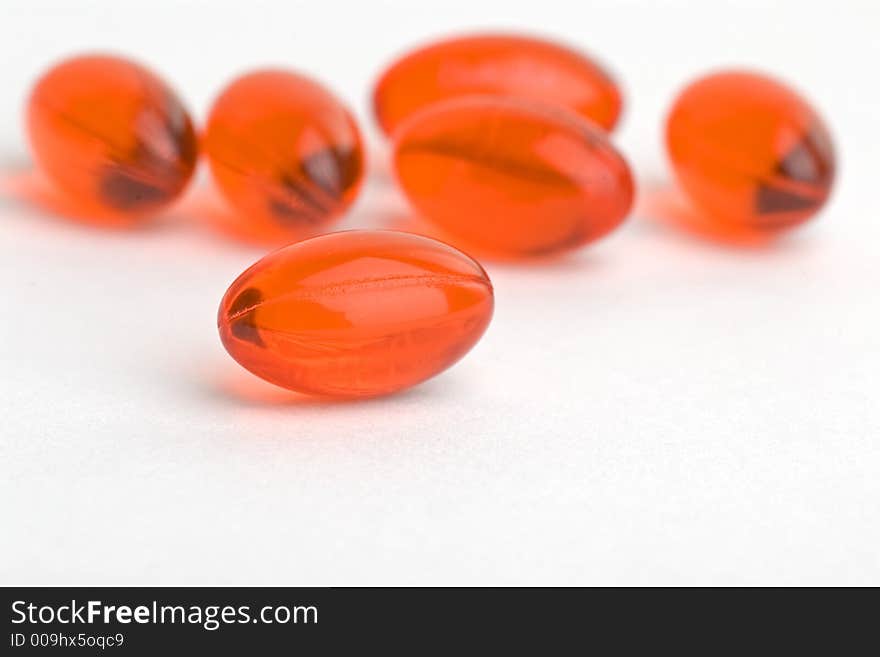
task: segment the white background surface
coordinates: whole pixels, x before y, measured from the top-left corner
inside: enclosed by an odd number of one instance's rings
[[[220,3],[3,1],[0,25],[0,414],[0,583],[26,584],[880,584],[880,197],[878,193],[880,12],[877,2],[497,2],[453,1]],[[85,49],[111,49],[146,60],[177,87],[199,119],[217,90],[235,73],[268,63],[295,67],[321,77],[351,104],[373,136],[374,178],[341,228],[388,225],[406,213],[405,205],[381,173],[384,154],[365,103],[371,82],[393,55],[423,39],[468,28],[525,29],[559,37],[598,55],[618,76],[627,96],[626,116],[615,138],[647,189],[667,176],[660,129],[666,107],[682,84],[708,68],[735,63],[765,69],[788,79],[817,103],[836,137],[841,166],[834,199],[817,221],[769,248],[718,245],[674,229],[642,209],[614,236],[562,261],[537,267],[485,263],[496,285],[497,313],[483,341],[458,366],[430,382],[397,397],[358,403],[311,402],[255,381],[222,351],[215,328],[215,308],[228,283],[262,252],[217,235],[200,217],[199,188],[153,227],[138,233],[101,232],[65,221],[19,198],[16,183],[29,167],[20,121],[23,101],[34,77],[58,57]]]

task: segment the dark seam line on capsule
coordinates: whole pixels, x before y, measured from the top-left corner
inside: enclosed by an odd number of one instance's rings
[[[292,298],[299,300],[311,300],[328,293],[334,297],[347,292],[354,288],[363,289],[373,287],[380,288],[389,287],[382,284],[388,281],[399,283],[395,288],[411,287],[420,284],[430,287],[438,287],[446,283],[475,283],[488,288],[491,292],[492,287],[486,280],[478,276],[456,275],[445,274],[444,275],[400,276],[384,278],[382,282],[366,279],[340,282],[331,286],[318,288],[313,291],[295,290],[270,299],[265,299],[255,304],[241,309],[232,315],[228,316],[227,320],[231,322],[245,314],[265,305]]]
[[[796,182],[780,177],[762,177],[755,179],[759,186],[771,188],[783,193],[800,198],[805,201],[819,203],[825,197],[825,193],[814,188],[805,188],[805,184]]]
[[[287,170],[289,162],[282,159],[274,154],[269,150],[256,144],[249,140],[246,144],[247,148],[244,152],[248,159],[257,158],[264,160],[270,164],[277,171],[283,172]],[[224,158],[213,155],[211,158],[212,163],[224,166],[233,172],[240,175],[249,177],[253,175],[241,169],[237,166]],[[222,134],[233,141],[242,141],[228,130],[219,129]]]
[[[341,340],[315,340],[313,333],[327,331],[321,328],[310,331],[301,329],[293,331],[256,325],[252,327],[262,333],[279,335],[287,342],[295,343],[307,350],[317,352],[336,351],[341,352],[350,351],[352,343],[357,343],[356,348],[373,345],[377,343],[396,339],[398,335],[415,332],[419,327],[414,321],[414,326],[403,330],[377,336],[367,339],[354,340],[349,339]],[[432,329],[437,329],[449,324],[454,324],[457,320],[457,315],[471,311],[467,308],[447,313],[445,318],[437,318],[432,325]],[[345,331],[344,327],[336,330]],[[341,347],[336,345],[344,343]],[[295,337],[302,335],[302,338]]]
[[[231,164],[223,160],[214,158],[214,163],[226,168],[231,172],[249,181],[259,187],[262,191],[268,195],[273,194],[279,187],[284,188],[291,189],[292,186],[288,186],[286,178],[278,178],[276,182],[268,181],[265,176],[258,175]],[[327,212],[331,208],[336,205],[335,203],[329,206],[323,206],[316,203],[315,207],[323,213]],[[311,213],[313,218],[308,219],[310,223],[314,223],[322,218],[322,214]],[[310,213],[301,211],[302,214],[307,215]],[[296,187],[293,192],[296,193]]]
[[[771,172],[768,174],[763,174],[755,179],[759,183],[764,186],[771,187],[788,194],[801,197],[806,200],[811,200],[817,202],[821,201],[825,197],[825,193],[821,189],[817,189],[818,185],[795,180],[785,176],[777,172]]]
[[[284,224],[292,224],[301,223],[311,225],[319,224],[325,217],[316,214],[308,208],[297,208],[284,201],[271,200],[268,206],[270,211],[274,216],[276,220]]]
[[[711,162],[725,166],[732,172],[740,176],[764,185],[779,188],[783,191],[798,195],[811,197],[815,195],[815,201],[821,201],[825,195],[820,191],[816,191],[813,184],[804,189],[805,183],[784,178],[773,171],[762,173],[755,173],[734,165],[724,158],[714,157],[712,153],[701,147],[692,149]]]
[[[327,212],[329,207],[315,197],[309,189],[310,183],[304,184],[285,174],[280,179],[282,183],[282,187],[291,191],[308,206],[322,215]]]
[[[88,127],[61,111],[53,110],[57,112],[58,116],[63,120],[75,128],[110,147],[113,156],[122,159],[128,155],[127,151],[104,135]]]
[[[258,175],[247,170],[241,168],[224,160],[214,157],[212,160],[212,164],[224,167],[233,173],[242,177],[250,180],[264,189],[264,190],[270,190],[277,185],[268,182],[266,177],[262,175]]]
[[[129,162],[133,154],[121,148],[101,134],[87,127],[63,112],[57,112],[59,118],[96,140],[108,146],[107,160],[106,164],[120,169],[122,175],[143,186],[162,191],[166,199],[170,196],[164,189],[164,180],[158,180],[156,176],[144,175],[144,169],[151,173],[153,168],[135,159],[136,167]],[[159,156],[154,158],[154,162],[158,161],[164,165],[168,165],[177,172],[183,171],[176,161]],[[126,208],[111,201],[112,206],[125,210]]]
[[[91,128],[75,119],[65,112],[54,107],[53,104],[40,101],[40,104],[46,108],[56,113],[58,117],[72,126],[95,139],[109,146],[111,152],[110,155],[114,158],[115,163],[126,166],[122,163],[130,157],[130,152],[115,142],[107,136]],[[155,159],[171,164],[176,169],[178,169],[178,163],[174,160],[159,156]]]
[[[589,182],[589,179],[575,179],[557,173],[551,170],[528,166],[509,158],[485,158],[477,156],[468,156],[462,149],[439,146],[432,143],[408,145],[400,149],[400,153],[415,152],[426,152],[431,155],[464,161],[476,165],[496,171],[500,170],[505,173],[512,176],[546,184],[560,184],[573,187]]]
[[[249,146],[260,158],[264,159],[272,165],[274,169],[280,173],[278,179],[282,182],[281,186],[291,188],[303,198],[307,205],[311,203],[316,208],[323,214],[329,209],[338,205],[338,199],[330,194],[326,194],[330,199],[330,203],[326,206],[315,198],[314,194],[302,189],[293,179],[288,177],[289,163],[280,159],[267,149],[250,143]],[[275,186],[264,182],[265,177],[259,177],[221,158],[213,157],[214,163],[222,165],[232,172],[247,179],[257,181],[267,191],[271,191]],[[319,198],[322,194],[322,190],[315,184]]]

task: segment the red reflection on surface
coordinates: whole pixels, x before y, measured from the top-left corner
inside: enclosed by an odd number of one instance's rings
[[[568,250],[534,255],[524,258],[516,254],[510,254],[489,249],[482,245],[472,243],[462,237],[450,234],[427,220],[416,212],[407,213],[389,213],[382,225],[376,223],[376,227],[422,235],[453,246],[474,258],[485,266],[489,263],[497,265],[511,265],[518,269],[531,268],[544,268],[548,266],[565,265],[582,261],[585,251],[592,252],[589,247],[585,250]]]
[[[678,188],[670,184],[663,184],[645,188],[638,198],[635,214],[646,217],[677,230],[722,244],[741,247],[761,247],[776,243],[780,233],[754,229],[745,226],[721,222],[695,207]]]
[[[0,172],[0,191],[6,196],[26,206],[30,206],[52,216],[69,219],[87,226],[123,230],[141,230],[149,226],[142,218],[110,213],[103,213],[95,209],[84,210],[81,204],[59,191],[45,175],[34,168]]]
[[[281,239],[268,239],[265,234],[250,230],[248,226],[224,200],[212,182],[207,181],[195,187],[180,206],[180,210],[195,223],[224,238],[249,245],[269,248],[282,245],[292,240],[287,238]]]
[[[230,370],[211,378],[211,383],[217,393],[225,398],[246,402],[253,405],[262,406],[283,406],[316,403],[323,401],[331,404],[334,400],[324,399],[299,393],[279,387],[240,370]]]
[[[418,399],[423,395],[431,395],[437,392],[436,380],[425,382],[415,387],[402,390],[380,397],[360,397],[338,398],[300,393],[274,385],[238,368],[230,368],[221,372],[214,372],[207,383],[215,395],[225,403],[234,402],[247,406],[260,407],[295,408],[317,408],[333,406],[348,406],[386,403],[391,400],[401,400]]]

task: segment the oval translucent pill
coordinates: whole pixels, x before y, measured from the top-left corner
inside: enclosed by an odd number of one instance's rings
[[[394,146],[394,164],[399,181],[415,209],[463,244],[506,255],[521,256],[547,254],[576,247],[604,236],[624,221],[633,201],[633,182],[629,167],[608,140],[602,129],[572,113],[509,99],[486,97],[470,97],[438,103],[414,115],[396,131]]]
[[[363,176],[363,151],[360,133],[350,112],[328,89],[303,75],[281,70],[261,70],[243,76],[232,82],[221,94],[211,109],[204,136],[204,146],[213,176],[224,195],[236,211],[237,227],[245,236],[270,241],[301,238],[325,228],[342,214],[356,198]]]
[[[192,176],[197,161],[197,139],[188,113],[174,92],[157,76],[139,64],[114,56],[89,55],[68,59],[51,68],[34,86],[27,105],[27,129],[32,152],[38,166],[79,209],[97,219],[119,220],[139,217],[161,209],[179,196]]]
[[[478,262],[442,242],[409,233],[364,230],[333,233],[296,243],[270,254],[249,268],[232,284],[221,302],[218,318],[221,339],[228,352],[241,365],[263,379],[298,392],[337,397],[359,397],[386,394],[414,385],[448,368],[471,349],[486,329],[493,313],[493,287]]]
[[[582,53],[549,41],[516,35],[486,34],[454,38],[433,43],[404,55],[386,70],[375,87],[373,99],[375,116],[384,132],[390,136],[399,124],[417,110],[438,101],[466,95],[497,95],[517,97],[566,107],[593,121],[606,130],[611,130],[616,124],[622,109],[621,93],[609,74],[597,63]]]
[[[773,231],[800,224],[814,215],[829,198],[835,171],[835,158],[831,139],[822,119],[807,101],[782,83],[760,74],[738,71],[726,71],[707,76],[689,85],[676,99],[668,116],[666,130],[667,149],[678,180],[686,192],[717,226],[722,228]]]

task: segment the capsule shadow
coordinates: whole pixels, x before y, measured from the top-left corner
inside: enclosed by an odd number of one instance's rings
[[[511,269],[570,270],[581,269],[595,260],[594,250],[604,241],[585,245],[578,248],[545,253],[527,254],[510,254],[491,250],[448,233],[423,218],[415,212],[396,214],[390,217],[385,227],[392,229],[426,236],[451,245],[485,265],[491,267],[497,266]]]
[[[288,231],[279,230],[278,234],[269,236],[255,230],[249,230],[248,225],[232,207],[228,205],[215,185],[209,181],[204,181],[192,190],[178,209],[187,216],[197,228],[205,230],[225,240],[263,249],[274,249],[296,241],[316,235],[319,231],[304,228],[301,234],[292,234]]]
[[[694,206],[681,190],[671,183],[662,182],[644,184],[636,204],[635,213],[643,218],[692,237],[730,247],[760,250],[774,248],[782,241],[783,234],[779,232],[763,231],[730,225],[716,220]]]
[[[127,216],[93,209],[85,209],[74,200],[58,190],[47,178],[36,169],[28,165],[4,167],[0,172],[0,194],[13,202],[36,211],[42,217],[59,220],[69,225],[77,225],[83,228],[136,233],[154,229],[165,222],[167,210],[163,210],[154,216]]]
[[[264,381],[244,371],[230,371],[225,370],[203,378],[203,388],[208,396],[225,404],[233,403],[240,406],[274,408],[316,408],[379,405],[390,402],[424,402],[440,393],[444,386],[433,380],[390,394],[365,397],[354,397],[338,398],[326,396],[314,396],[287,390]]]

